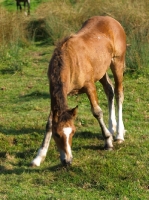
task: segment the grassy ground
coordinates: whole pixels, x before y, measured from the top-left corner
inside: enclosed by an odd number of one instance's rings
[[[72,167],[67,170],[62,168],[59,164],[59,153],[57,152],[53,139],[48,154],[44,163],[38,168],[31,168],[28,166],[30,162],[35,155],[41,143],[43,136],[49,108],[49,100],[48,87],[46,73],[48,64],[53,48],[49,46],[38,46],[40,45],[24,50],[22,54],[27,60],[21,71],[11,71],[6,65],[1,66],[0,83],[0,178],[1,185],[0,190],[0,199],[91,199],[138,199],[147,200],[149,195],[149,164],[148,155],[149,147],[148,143],[149,137],[149,109],[148,105],[149,95],[147,91],[149,86],[148,79],[144,74],[136,77],[126,73],[124,82],[125,88],[124,117],[125,126],[127,130],[125,143],[119,146],[115,144],[115,149],[111,152],[103,151],[103,142],[98,124],[91,114],[88,101],[85,95],[81,95],[77,97],[69,97],[69,103],[71,107],[79,104],[79,110],[78,117],[76,121],[77,131],[73,141],[73,153],[74,159]],[[101,86],[97,83],[99,98],[107,121],[107,102]]]
[[[76,134],[73,139],[73,145],[72,149],[74,158],[72,166],[68,169],[64,169],[60,164],[59,156],[54,141],[52,140],[45,162],[39,168],[32,168],[28,165],[35,156],[42,141],[46,122],[49,112],[49,100],[48,83],[46,74],[48,65],[54,46],[45,44],[40,37],[40,42],[28,41],[24,43],[20,43],[20,30],[25,31],[16,27],[12,35],[11,19],[11,15],[7,14],[4,22],[2,16],[0,20],[5,30],[8,17],[10,21],[7,26],[7,33],[11,32],[11,34],[1,34],[2,36],[9,35],[10,39],[10,44],[5,43],[0,52],[0,199],[5,199],[12,200],[19,199],[26,200],[30,199],[53,200],[97,200],[149,200],[149,159],[148,155],[149,149],[149,94],[148,89],[149,85],[148,78],[149,75],[147,51],[148,47],[147,42],[141,44],[139,40],[134,40],[127,52],[127,63],[129,63],[124,78],[124,86],[125,98],[123,110],[125,127],[127,131],[124,143],[120,145],[114,144],[114,151],[109,152],[103,150],[104,143],[101,135],[101,131],[97,122],[92,115],[90,111],[89,101],[85,95],[73,96],[69,97],[69,107],[79,106],[78,116],[75,123],[77,128]],[[108,122],[107,101],[101,85],[97,83],[97,87],[101,108],[103,109],[105,121]],[[17,33],[19,35],[17,40],[11,40],[11,36]],[[60,20],[64,21],[65,12],[60,12]],[[136,73],[134,72],[135,68],[130,68],[131,64],[139,66]],[[59,14],[59,10],[53,10],[51,16]],[[54,23],[57,18],[49,18],[50,23]],[[67,20],[73,22],[70,12]],[[81,13],[79,8],[79,14],[75,13],[81,20]],[[127,34],[132,31],[126,28]],[[54,35],[60,29],[55,29]],[[12,1],[5,1],[5,3],[12,3]],[[70,1],[72,4],[78,1]],[[4,12],[0,11],[1,17]],[[143,35],[148,33],[142,31]],[[6,5],[10,9],[11,5]],[[85,7],[81,7],[84,12],[84,11]],[[2,42],[4,37],[0,38]],[[12,9],[16,9],[14,5]],[[68,32],[69,28],[65,28]],[[138,46],[135,46],[137,41]],[[141,63],[144,59],[144,64]],[[12,17],[16,20],[15,16]],[[54,8],[59,9],[59,7]]]

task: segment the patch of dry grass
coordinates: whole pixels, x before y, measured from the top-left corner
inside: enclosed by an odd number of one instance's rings
[[[26,39],[27,32],[26,31],[26,18],[22,15],[21,14],[17,15],[16,13],[9,12],[4,9],[5,8],[0,7],[0,25],[1,29],[0,34],[0,40],[1,46],[5,46],[9,44],[19,44],[17,43],[24,41],[24,42],[28,41]]]

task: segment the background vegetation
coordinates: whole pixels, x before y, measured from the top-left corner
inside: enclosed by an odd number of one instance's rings
[[[149,62],[149,58],[147,52],[149,52],[148,41],[149,43],[149,2],[146,0],[141,1],[137,0],[115,1],[105,0],[107,1],[99,0],[66,0],[62,1],[58,0],[41,1],[43,0],[36,1],[32,0],[31,5],[31,16],[26,18],[24,14],[20,15],[16,15],[15,9],[16,11],[15,3],[11,0],[1,2],[0,13],[1,16],[0,21],[1,30],[0,35],[0,39],[2,51],[5,45],[7,44],[10,50],[10,44],[13,52],[14,50],[12,44],[18,47],[22,46],[28,42],[35,41],[45,42],[51,45],[55,44],[59,39],[73,32],[76,32],[84,21],[91,16],[96,15],[108,15],[113,17],[117,19],[123,26],[127,34],[127,42],[132,45],[128,49],[127,58],[127,69],[132,71],[136,70],[142,71],[146,66]],[[9,12],[5,10],[10,10],[14,12]]]
[[[0,199],[68,199],[97,199],[122,200],[135,199],[147,200],[149,196],[149,159],[148,157],[149,147],[148,143],[149,139],[149,95],[148,90],[149,84],[148,80],[149,72],[149,2],[146,0],[124,0],[115,1],[105,0],[38,0],[31,0],[31,16],[25,16],[23,12],[18,14],[16,11],[15,1],[9,0],[5,1],[1,0],[0,5],[0,121]],[[124,122],[127,130],[125,143],[119,146],[115,144],[115,150],[112,152],[103,151],[103,142],[98,124],[91,114],[87,97],[84,95],[69,97],[69,102],[70,108],[79,104],[79,113],[76,121],[77,131],[73,141],[73,153],[74,159],[72,167],[68,169],[63,169],[59,164],[59,155],[52,140],[46,161],[38,168],[30,168],[29,164],[35,155],[40,145],[42,140],[49,109],[49,104],[48,83],[46,75],[48,63],[52,54],[55,43],[61,38],[69,34],[77,31],[80,27],[83,21],[94,15],[108,15],[113,17],[119,21],[123,26],[127,35],[127,43],[131,44],[127,51],[126,62],[127,65],[124,84],[125,90],[124,115]],[[105,122],[108,118],[106,97],[100,85],[97,84],[99,97],[101,106],[104,112]]]

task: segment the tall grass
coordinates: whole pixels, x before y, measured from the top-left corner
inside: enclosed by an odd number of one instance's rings
[[[18,15],[15,13],[11,13],[6,11],[6,9],[3,9],[1,6],[0,9],[0,25],[1,29],[0,34],[0,42],[2,46],[8,45],[14,43],[12,44],[19,45],[21,43],[26,41],[26,27],[25,29],[26,18],[22,15]]]
[[[127,51],[127,58],[126,62],[128,71],[141,71],[145,69],[149,64],[149,58],[148,54],[149,50],[149,25],[149,2],[146,0],[134,0],[116,0],[114,1],[106,0],[51,0],[47,2],[40,3],[35,12],[31,14],[30,18],[26,19],[23,15],[19,16],[11,13],[11,14],[1,9],[1,13],[0,24],[2,28],[2,33],[0,33],[0,40],[3,43],[18,45],[27,40],[30,39],[34,41],[44,41],[51,45],[55,44],[59,40],[69,34],[76,32],[80,28],[82,23],[87,19],[92,16],[97,15],[107,15],[113,17],[119,21],[123,26],[126,32],[127,36],[127,43],[131,44]]]
[[[66,35],[77,31],[80,27],[83,22],[88,18],[94,15],[108,15],[118,20],[123,26],[126,32],[127,36],[127,43],[131,44],[131,47],[128,48],[127,55],[127,70],[133,71],[137,70],[141,71],[142,70],[149,65],[149,55],[148,57],[149,47],[148,43],[149,41],[149,2],[145,0],[141,1],[138,0],[134,1],[127,0],[125,1],[121,0],[117,1],[103,0],[91,0],[93,1],[88,0],[82,1],[84,0],[67,0],[63,1],[57,0],[51,0],[50,2],[40,5],[37,10],[36,13],[38,17],[41,16],[44,20],[45,29],[50,39],[51,44],[55,43],[58,40]]]
[[[4,73],[9,70],[9,72],[15,72],[16,70],[21,71],[22,71],[22,65],[23,65],[25,61],[23,61],[22,54],[23,50],[23,46],[28,44],[26,26],[26,22],[27,24],[26,18],[23,17],[23,15],[16,15],[16,13],[12,13],[8,12],[4,9],[1,6],[0,8],[0,28],[1,26],[0,33],[0,62],[2,67],[3,63],[5,63],[6,64],[8,68],[4,70],[1,69],[1,72]]]

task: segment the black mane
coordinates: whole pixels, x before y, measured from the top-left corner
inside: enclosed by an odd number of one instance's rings
[[[63,53],[61,49],[63,45],[70,37],[67,37],[62,40],[62,41],[58,43],[56,48],[55,49],[49,65],[48,75],[50,80],[50,88],[51,100],[51,104],[52,108],[56,111],[60,111],[62,112],[66,110],[67,108],[66,100],[64,96],[63,89],[63,84],[61,78],[61,74],[60,76],[61,70],[62,70],[64,65],[63,60]]]

